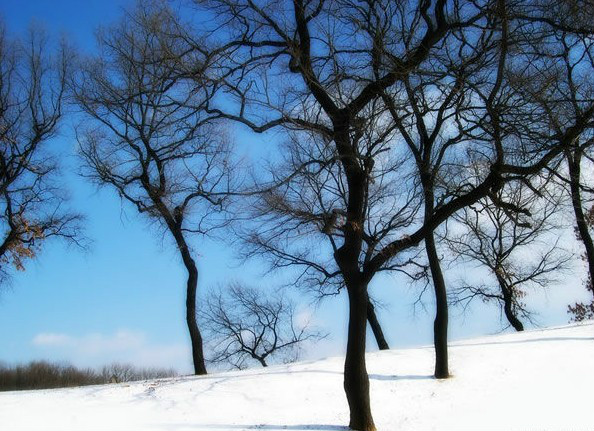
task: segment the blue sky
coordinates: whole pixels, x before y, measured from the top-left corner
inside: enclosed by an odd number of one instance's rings
[[[15,274],[12,285],[0,293],[0,361],[12,363],[44,358],[71,362],[77,365],[96,366],[114,361],[126,361],[144,365],[172,366],[186,373],[191,367],[184,315],[184,272],[168,238],[137,215],[133,209],[122,204],[114,193],[106,189],[98,190],[76,175],[75,145],[71,125],[65,123],[60,137],[51,143],[61,155],[66,185],[72,197],[71,205],[86,216],[87,234],[93,243],[87,253],[58,243],[49,244],[37,260],[28,264],[25,272]],[[18,35],[24,33],[32,21],[42,24],[54,38],[64,33],[81,49],[92,53],[94,46],[94,28],[112,22],[131,1],[125,0],[1,0],[0,11],[10,33]],[[374,281],[371,292],[387,306],[378,312],[389,342],[395,347],[428,344],[432,338],[432,308],[429,294],[426,312],[418,308],[416,314],[411,307],[418,291],[403,278],[383,276]],[[273,284],[273,280],[263,276],[264,266],[257,262],[243,264],[235,259],[230,247],[218,241],[195,239],[194,246],[199,254],[200,292],[232,280],[243,280],[258,286]],[[325,300],[319,307],[311,307],[311,298],[304,298],[300,305],[302,312],[312,314],[315,322],[330,333],[331,337],[305,355],[311,357],[342,354],[345,344],[346,304],[344,296]],[[563,288],[552,288],[547,295],[535,295],[529,300],[539,312],[541,325],[559,325],[567,322],[566,305],[579,296],[586,296],[581,287],[581,273],[577,270],[567,275]],[[451,339],[495,332],[501,328],[498,309],[477,305],[466,315],[452,309]],[[235,139],[243,150],[263,155],[274,135],[256,135],[238,129]],[[374,341],[370,338],[369,349],[375,349]]]

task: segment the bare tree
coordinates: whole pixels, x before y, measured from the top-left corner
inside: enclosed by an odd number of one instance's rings
[[[574,67],[578,67],[582,73],[591,69],[591,45],[585,42],[584,26],[574,25],[569,30],[564,19],[551,14],[546,1],[538,5],[528,2],[507,3],[497,0],[483,10],[492,12],[483,28],[469,31],[463,27],[451,29],[452,37],[448,42],[434,49],[430,61],[406,75],[398,84],[386,89],[382,97],[415,161],[419,181],[422,186],[425,227],[425,244],[435,290],[436,312],[434,335],[436,354],[435,377],[448,377],[447,332],[448,312],[446,287],[435,242],[435,228],[426,220],[434,220],[448,211],[452,204],[466,203],[460,209],[478,199],[489,198],[514,219],[523,214],[529,214],[525,208],[506,201],[501,191],[506,182],[518,182],[534,190],[531,177],[544,167],[556,170],[561,155],[579,135],[582,139],[591,133],[593,106],[590,95],[593,81],[585,79],[578,91],[574,86]],[[465,166],[475,164],[486,167],[478,179],[469,177]],[[564,70],[551,63],[551,56],[559,60],[574,58],[580,59]],[[564,121],[558,121],[561,114],[567,115]],[[559,41],[560,37],[566,37],[569,42]],[[573,104],[568,114],[568,100]]]
[[[522,301],[530,287],[545,288],[558,281],[558,277],[573,256],[559,247],[559,240],[555,232],[561,228],[555,218],[559,208],[559,196],[551,195],[545,186],[533,191],[520,183],[508,184],[496,194],[496,202],[506,202],[508,206],[499,206],[487,197],[464,209],[453,217],[452,225],[444,238],[450,250],[454,252],[454,259],[458,259],[465,264],[474,262],[487,269],[495,280],[495,284],[484,283],[479,285],[466,282],[452,292],[452,302],[466,307],[471,301],[478,299],[484,302],[495,302],[501,309],[510,325],[518,331],[524,331],[524,325],[520,319],[532,321],[532,313]],[[517,214],[508,209],[509,204],[521,209],[531,215]],[[459,233],[453,233],[452,230],[463,230]]]
[[[46,240],[56,237],[80,244],[80,216],[65,209],[66,195],[58,181],[59,173],[55,154],[49,148],[51,138],[56,136],[62,115],[66,81],[69,71],[66,48],[62,46],[53,55],[47,38],[42,31],[32,29],[26,41],[10,40],[7,36],[2,22],[0,22],[0,283],[8,277],[11,268],[24,271],[26,260],[36,258]]]
[[[587,264],[588,274],[585,283],[586,290],[594,296],[593,282],[594,278],[594,243],[592,233],[594,225],[594,190],[589,184],[593,178],[585,178],[581,171],[591,173],[594,157],[586,152],[587,143],[578,143],[566,154],[569,176],[568,180],[571,200],[576,222],[576,237],[584,246],[583,260]],[[594,298],[588,303],[578,302],[567,307],[575,322],[594,318]],[[590,168],[583,171],[582,166]]]
[[[329,145],[328,138],[315,133],[289,132],[290,141],[286,143],[283,161],[273,165],[269,171],[269,181],[261,186],[269,190],[255,199],[253,204],[249,206],[252,223],[244,225],[243,237],[245,246],[242,251],[247,257],[258,256],[267,260],[273,269],[294,269],[296,283],[312,290],[319,296],[333,295],[343,290],[349,291],[344,267],[338,256],[350,228],[348,214],[349,190],[347,176],[339,154],[334,147]],[[395,129],[381,127],[381,116],[369,114],[366,118],[363,114],[350,144],[358,155],[357,163],[365,172],[361,218],[355,229],[362,241],[356,254],[356,268],[363,268],[378,250],[400,235],[415,222],[419,206],[414,183],[404,158],[396,151],[386,155]],[[403,254],[381,266],[376,272],[402,272],[413,278],[424,276],[425,266],[417,261],[417,252]],[[380,347],[386,347],[371,303],[365,290],[364,309],[355,308],[350,311],[354,314],[363,313],[362,332],[357,335],[364,337],[368,320]],[[377,127],[370,126],[367,122],[377,122]],[[409,187],[398,187],[409,182]]]
[[[594,46],[592,39],[594,28],[591,17],[594,12],[594,3],[590,0],[564,0],[560,1],[543,0],[527,6],[519,13],[524,20],[530,14],[529,24],[521,30],[526,34],[531,34],[538,37],[526,38],[526,44],[533,53],[529,69],[538,70],[538,79],[532,79],[521,74],[516,67],[514,80],[523,87],[522,93],[527,95],[543,114],[547,121],[546,126],[552,131],[559,134],[564,125],[573,123],[576,129],[564,149],[566,168],[549,168],[550,172],[568,187],[576,223],[576,231],[578,238],[584,245],[584,256],[588,269],[588,279],[585,287],[593,293],[591,283],[594,276],[594,245],[591,228],[592,208],[592,198],[594,190],[587,184],[591,184],[592,149],[594,134],[591,116],[591,105],[594,98],[594,84],[592,78],[594,71]],[[589,307],[594,308],[594,299]],[[535,55],[538,51],[543,54]]]
[[[141,379],[136,378],[136,370],[132,364],[124,363],[112,363],[112,364],[101,367],[101,377],[104,383],[114,383],[129,382]]]
[[[179,374],[173,369],[167,369],[151,367],[147,368],[140,368],[128,363],[117,363],[117,362],[102,367],[100,371],[101,381],[104,383],[115,381],[114,383],[129,382],[134,381],[165,378],[171,377],[175,377]]]
[[[594,225],[594,204],[592,200],[594,196],[594,189],[588,186],[588,181],[582,173],[582,164],[591,167],[584,172],[592,172],[593,157],[585,151],[588,143],[583,143],[577,142],[572,149],[566,152],[566,157],[569,175],[567,181],[569,185],[572,207],[574,212],[576,224],[576,235],[579,241],[581,241],[584,247],[583,259],[586,263],[588,268],[588,273],[585,285],[586,289],[594,295],[593,281],[594,279],[594,242],[592,234],[592,230]],[[569,306],[568,310],[576,321],[594,318],[594,298],[588,303],[576,302],[573,306]],[[590,204],[590,208],[588,209],[588,200]]]
[[[112,187],[122,199],[131,203],[141,213],[164,228],[174,241],[187,273],[186,294],[186,320],[191,340],[195,374],[206,374],[201,334],[196,321],[196,295],[198,280],[198,267],[190,240],[193,235],[205,235],[227,223],[221,215],[232,184],[229,138],[223,129],[204,112],[210,93],[203,87],[190,89],[176,72],[169,57],[178,48],[173,44],[165,45],[159,33],[168,31],[172,21],[171,12],[165,8],[139,7],[135,13],[127,15],[122,23],[99,33],[98,40],[101,54],[82,63],[80,75],[75,85],[75,96],[86,117],[77,132],[82,157],[86,168],[82,174],[99,184]]]
[[[521,79],[546,76],[546,70],[531,66],[548,56],[541,46],[533,50],[528,36],[541,36],[541,29],[548,25],[545,38],[560,30],[555,16],[543,18],[540,7],[532,11],[530,2],[489,1],[474,3],[440,0],[415,3],[386,1],[360,2],[345,0],[323,1],[296,0],[289,2],[238,0],[199,1],[208,8],[209,17],[216,17],[210,38],[220,44],[208,53],[192,39],[191,31],[182,32],[179,38],[195,48],[187,51],[205,54],[216,73],[216,82],[235,103],[211,101],[208,112],[246,124],[258,133],[281,125],[286,132],[299,131],[302,160],[286,149],[273,181],[279,188],[263,197],[259,209],[262,228],[251,239],[253,253],[268,256],[274,267],[302,268],[300,281],[314,280],[327,286],[343,283],[349,296],[349,323],[344,386],[349,405],[351,429],[374,431],[365,361],[368,284],[377,273],[407,261],[407,255],[423,241],[431,247],[433,232],[455,212],[499,190],[508,181],[521,181],[559,159],[570,143],[590,127],[594,111],[591,99],[580,100],[578,109],[554,131],[545,120],[550,119],[533,91],[522,90]],[[375,176],[387,169],[391,172],[392,193],[380,208],[395,207],[382,220],[375,237],[369,237],[370,192]],[[447,377],[447,310],[441,309],[436,323],[437,377]],[[485,176],[473,182],[466,181],[460,166],[477,160],[485,164]],[[559,111],[558,94],[569,87],[563,75],[557,91],[542,92],[553,109]],[[325,199],[321,203],[308,180],[323,185],[326,177],[341,188],[324,188]],[[402,138],[402,129],[393,127],[404,112],[389,112],[406,105],[404,128],[413,139],[412,146]],[[445,288],[439,279],[440,271],[433,258],[432,273],[439,297],[445,299]],[[186,75],[193,75],[193,60],[185,58],[179,62]],[[422,114],[415,112],[406,88],[408,81]],[[427,160],[415,161],[413,147]],[[412,208],[424,207],[421,220]],[[389,160],[403,162],[390,171]],[[450,133],[455,137],[453,145],[448,143]]]
[[[204,330],[212,341],[213,354],[209,361],[216,363],[227,363],[238,369],[246,368],[250,361],[255,361],[266,368],[270,361],[292,362],[298,359],[301,350],[306,342],[315,342],[326,336],[313,329],[308,321],[298,322],[295,304],[281,293],[270,296],[259,290],[238,284],[233,284],[223,291],[211,294],[199,314]]]
[[[491,50],[494,59],[499,54],[489,46],[489,41],[500,32],[499,27],[494,26],[470,35],[463,29],[452,29],[453,38],[441,47],[434,49],[432,61],[409,73],[397,84],[383,91],[381,97],[394,125],[409,152],[414,168],[414,175],[419,185],[423,210],[422,219],[426,221],[434,217],[444,205],[461,193],[465,182],[463,167],[468,160],[466,154],[459,152],[459,147],[469,143],[467,133],[474,127],[465,121],[469,111],[475,108],[470,93],[469,81],[477,76],[477,72],[490,66],[484,55]],[[448,378],[449,372],[447,343],[448,311],[446,286],[436,243],[434,230],[428,228],[423,239],[434,289],[436,310],[434,324],[434,341],[436,358],[434,374],[436,378]],[[463,49],[471,36],[475,39],[474,45],[468,50]],[[380,51],[385,51],[385,47],[379,46]]]

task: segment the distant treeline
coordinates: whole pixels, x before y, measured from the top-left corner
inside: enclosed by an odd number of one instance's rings
[[[78,368],[70,364],[52,363],[45,361],[34,361],[27,364],[12,366],[0,364],[0,391],[44,389],[70,387],[101,384],[113,382],[126,382],[158,378],[173,377],[178,374],[174,369],[151,368],[139,368],[129,364],[114,363],[97,370],[90,368]]]

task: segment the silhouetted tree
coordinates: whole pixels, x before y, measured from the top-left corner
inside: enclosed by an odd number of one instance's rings
[[[232,165],[230,161],[229,138],[223,129],[204,112],[210,95],[205,87],[190,89],[179,75],[169,57],[178,48],[173,44],[165,45],[159,33],[171,31],[172,15],[166,8],[140,7],[134,13],[126,16],[123,22],[98,34],[99,55],[83,61],[75,88],[76,99],[86,118],[78,129],[78,140],[85,167],[83,175],[100,184],[114,188],[121,198],[133,204],[138,211],[164,227],[174,241],[187,272],[186,295],[186,320],[190,335],[195,374],[206,374],[202,338],[196,320],[196,294],[198,282],[198,269],[190,238],[196,234],[205,235],[227,222],[221,217],[231,185]]]
[[[350,293],[345,272],[350,267],[338,258],[351,228],[348,213],[349,192],[347,176],[340,155],[324,136],[314,133],[289,133],[290,139],[284,147],[283,161],[274,164],[269,171],[269,181],[261,185],[269,191],[254,198],[253,204],[246,206],[253,222],[243,225],[244,246],[241,251],[248,257],[258,256],[267,260],[273,269],[291,268],[296,271],[296,284],[309,287],[321,296],[335,294],[344,289]],[[361,218],[356,222],[355,232],[360,240],[352,257],[359,272],[382,247],[395,239],[415,222],[419,204],[414,185],[404,159],[397,152],[387,155],[393,128],[381,129],[380,116],[369,115],[366,119],[363,114],[349,144],[358,155],[356,163],[363,173]],[[362,354],[365,348],[366,324],[368,320],[380,347],[385,347],[385,339],[378,329],[367,297],[367,281],[363,293],[364,299],[349,299],[364,303],[351,306],[351,318],[363,317],[361,329],[350,328],[359,337],[363,337]],[[416,252],[401,255],[378,268],[372,273],[401,271],[416,279],[424,273],[424,266],[416,261]],[[367,124],[376,121],[377,128]],[[410,187],[399,187],[408,182]]]
[[[562,167],[552,166],[549,171],[568,186],[575,218],[577,236],[584,246],[584,259],[587,265],[589,281],[594,277],[594,247],[591,226],[593,191],[589,174],[592,169],[592,145],[594,137],[591,115],[591,107],[594,91],[594,49],[592,43],[594,24],[591,18],[594,11],[594,3],[590,0],[542,0],[534,3],[527,2],[523,10],[517,10],[522,19],[531,16],[524,27],[520,29],[527,46],[531,51],[532,62],[528,68],[538,71],[538,79],[527,77],[518,79],[519,72],[514,78],[523,92],[543,113],[549,130],[560,135],[566,124],[573,124],[572,139],[564,147],[566,170]],[[591,282],[586,281],[587,290],[592,291]],[[594,299],[589,307],[594,308]]]
[[[498,304],[510,325],[518,331],[524,331],[524,325],[520,319],[532,321],[532,313],[522,301],[530,287],[545,288],[559,279],[560,273],[572,258],[571,254],[560,249],[556,232],[561,228],[556,218],[559,208],[559,197],[557,192],[550,193],[551,185],[532,190],[520,183],[514,183],[506,186],[495,195],[495,202],[489,198],[482,199],[461,211],[453,217],[452,227],[444,238],[455,258],[466,264],[474,262],[487,269],[496,282],[494,286],[488,283],[479,284],[466,281],[452,293],[452,303],[466,306],[475,299]],[[505,202],[506,206],[499,206],[497,202]],[[513,212],[510,207],[517,208]]]
[[[594,162],[594,158],[585,152],[587,148],[588,142],[583,143],[576,143],[571,150],[566,151],[566,157],[569,176],[568,180],[572,206],[574,212],[576,224],[576,233],[577,239],[584,245],[584,250],[583,259],[587,265],[588,273],[585,285],[586,289],[594,296],[594,289],[592,285],[592,280],[594,280],[594,242],[592,233],[594,226],[594,205],[592,201],[594,194],[594,189],[587,186],[588,182],[582,173],[582,164],[590,167],[585,172],[591,173]],[[579,321],[594,318],[594,299],[591,299],[589,303],[578,302],[573,305],[568,307],[568,311],[572,315],[574,320]],[[590,208],[588,210],[588,200],[590,204]]]
[[[218,47],[209,51],[187,31],[178,38],[194,48],[187,51],[206,55],[219,85],[230,98],[210,101],[209,113],[238,121],[260,133],[278,126],[298,135],[271,173],[278,189],[262,197],[256,210],[261,228],[252,235],[250,253],[269,257],[273,267],[302,267],[300,280],[329,285],[344,284],[349,298],[349,323],[344,386],[350,410],[351,429],[374,431],[365,358],[368,284],[378,272],[407,261],[407,254],[424,241],[431,250],[434,231],[457,211],[496,192],[508,181],[522,181],[559,159],[567,147],[589,127],[594,111],[590,98],[579,101],[580,108],[554,130],[536,92],[526,91],[524,82],[549,82],[546,69],[538,68],[548,57],[546,45],[532,46],[541,35],[557,47],[553,33],[558,31],[556,16],[543,15],[547,9],[532,8],[533,2],[490,1],[475,3],[441,0],[412,3],[387,1],[361,2],[346,0],[324,1],[295,0],[291,2],[239,0],[207,0],[197,2],[208,8],[207,15],[215,18],[209,38]],[[442,300],[436,323],[436,377],[447,377],[447,311]],[[382,172],[389,172],[391,193],[376,194],[389,200],[378,207],[387,210],[376,231],[370,191]],[[437,297],[445,299],[445,286],[441,283],[438,256],[428,250]],[[555,111],[561,108],[556,95],[570,87],[562,74],[556,91],[540,91]],[[462,166],[477,162],[485,164],[484,177],[468,183]],[[178,64],[189,77],[201,66],[186,56]],[[405,113],[404,128],[413,141],[407,142],[398,123]],[[323,184],[330,181],[320,202],[316,184]],[[413,209],[423,207],[421,220]],[[416,150],[425,160],[413,160]],[[407,85],[416,103],[411,105]]]
[[[35,258],[47,239],[58,237],[80,245],[80,216],[65,209],[66,194],[58,181],[59,173],[55,155],[49,148],[51,138],[57,136],[59,123],[62,117],[66,81],[69,70],[65,45],[52,54],[46,35],[40,30],[31,30],[27,41],[11,40],[7,37],[2,21],[0,24],[0,284],[9,275],[10,269],[24,270],[26,260]]]

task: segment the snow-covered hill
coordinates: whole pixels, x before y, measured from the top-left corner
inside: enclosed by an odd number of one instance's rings
[[[439,382],[432,378],[433,351],[430,347],[368,354],[368,370],[370,374],[373,412],[379,430],[579,430],[594,429],[594,322],[579,325],[454,342],[449,353],[453,378]],[[186,377],[163,380],[56,390],[0,393],[0,429],[8,431],[27,430],[85,431],[90,430],[232,431],[258,429],[267,430],[344,430],[349,417],[342,387],[342,358],[330,358],[326,360],[198,377]]]

